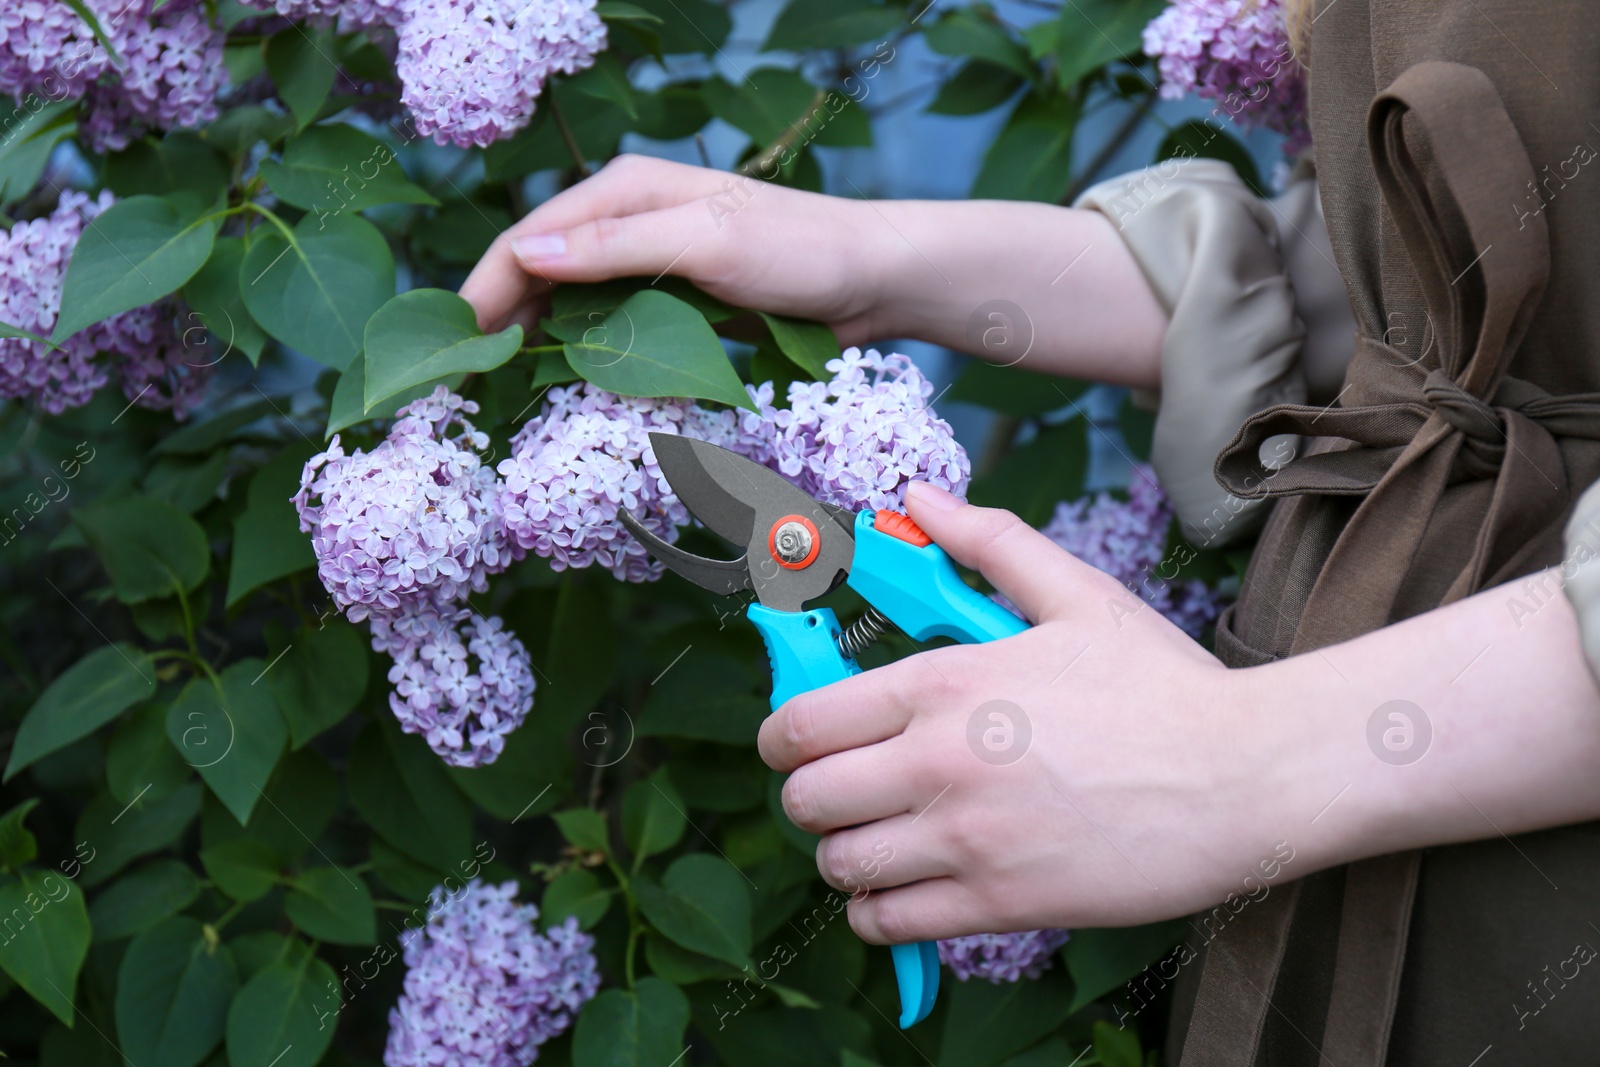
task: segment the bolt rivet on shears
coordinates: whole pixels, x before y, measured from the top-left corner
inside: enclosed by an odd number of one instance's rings
[[[817,556],[820,548],[820,534],[813,522],[801,515],[787,515],[777,520],[773,525],[769,534],[769,550],[774,560],[782,567],[793,570],[803,569],[811,564]]]

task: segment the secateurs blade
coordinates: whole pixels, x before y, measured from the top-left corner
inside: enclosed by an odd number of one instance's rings
[[[649,434],[658,465],[678,498],[708,529],[745,550],[736,560],[706,559],[665,542],[623,510],[619,517],[638,540],[668,568],[706,589],[725,596],[749,590],[756,597],[745,613],[764,638],[773,676],[772,709],[795,696],[861,672],[855,656],[891,624],[918,642],[941,636],[968,643],[1000,639],[1023,631],[1029,625],[965,583],[946,554],[906,515],[886,510],[851,511],[815,500],[766,467],[717,445],[672,434]],[[940,964],[934,942],[892,946],[904,1029],[924,1019],[935,1005]],[[808,609],[804,606],[844,582],[871,605],[862,619],[845,632],[830,608]]]

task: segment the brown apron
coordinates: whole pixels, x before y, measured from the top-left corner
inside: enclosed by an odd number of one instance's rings
[[[1218,654],[1231,666],[1248,666],[1334,644],[1561,561],[1561,528],[1577,495],[1600,477],[1600,158],[1600,83],[1600,12],[1584,1],[1318,0],[1312,41],[1311,110],[1324,215],[1360,330],[1345,389],[1332,407],[1276,406],[1251,418],[1217,460],[1217,480],[1237,496],[1277,498],[1235,607],[1219,625]],[[1167,1060],[1187,1067],[1256,1067],[1588,1063],[1600,1058],[1600,965],[1563,980],[1578,945],[1600,946],[1600,823],[1504,838],[1485,825],[1486,840],[1369,860],[1309,876],[1247,907],[1211,941],[1178,997]],[[1259,462],[1261,444],[1277,434],[1299,434],[1309,443],[1297,460],[1274,472]]]

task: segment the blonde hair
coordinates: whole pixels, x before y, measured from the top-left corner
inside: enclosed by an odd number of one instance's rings
[[[1283,4],[1288,37],[1294,53],[1302,66],[1309,65],[1309,52],[1311,32],[1313,0],[1283,0]]]

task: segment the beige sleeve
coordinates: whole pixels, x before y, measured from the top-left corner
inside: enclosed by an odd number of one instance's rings
[[[1337,393],[1352,346],[1354,322],[1330,248],[1310,167],[1299,169],[1282,196],[1267,202],[1250,191],[1227,162],[1196,158],[1170,161],[1093,186],[1074,205],[1102,212],[1117,228],[1170,318],[1161,356],[1161,394],[1158,400],[1151,460],[1188,538],[1201,547],[1219,547],[1253,530],[1262,517],[1262,502],[1233,498],[1216,483],[1212,471],[1215,458],[1249,415],[1277,403],[1327,402]]]
[[[1592,674],[1600,681],[1600,483],[1595,483],[1581,495],[1565,528],[1565,554],[1557,575],[1533,584],[1519,583],[1520,597],[1517,601],[1529,614],[1541,608],[1552,591],[1547,587],[1553,581],[1559,584],[1574,609],[1584,653]]]

